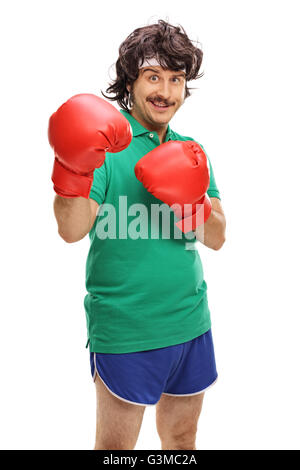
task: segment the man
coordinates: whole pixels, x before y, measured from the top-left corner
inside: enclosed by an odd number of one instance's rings
[[[85,300],[91,371],[95,381],[97,401],[97,423],[95,449],[135,449],[146,406],[156,406],[156,422],[163,449],[195,449],[196,433],[205,390],[215,382],[217,377],[206,288],[200,257],[195,246],[197,239],[213,250],[219,250],[225,241],[225,219],[211,164],[202,147],[190,137],[183,136],[170,129],[169,122],[190,94],[186,82],[196,78],[202,62],[202,51],[193,45],[183,29],[161,21],[136,30],[121,44],[116,65],[117,78],[107,90],[121,107],[120,112],[104,100],[93,95],[77,95],[62,106],[51,118],[49,124],[49,140],[56,153],[52,178],[56,194],[54,208],[59,233],[66,242],[76,242],[89,233],[91,243],[86,266],[86,285],[88,293]]]

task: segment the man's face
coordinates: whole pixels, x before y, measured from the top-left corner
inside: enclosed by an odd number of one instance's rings
[[[140,69],[138,78],[134,83],[132,88],[128,87],[131,93],[132,101],[133,105],[131,113],[145,128],[150,126],[155,128],[166,127],[171,119],[183,103],[185,98],[185,72],[166,70],[159,66],[148,66]]]

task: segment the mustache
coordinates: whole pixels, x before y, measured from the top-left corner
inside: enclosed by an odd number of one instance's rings
[[[152,101],[162,104],[170,106],[174,104],[175,103],[171,103],[167,101],[157,97],[151,98],[152,97],[148,98],[147,97],[147,101],[151,102]]]

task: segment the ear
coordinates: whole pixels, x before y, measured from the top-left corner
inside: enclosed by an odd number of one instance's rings
[[[128,83],[126,86],[127,91],[130,93],[131,89],[131,87]]]

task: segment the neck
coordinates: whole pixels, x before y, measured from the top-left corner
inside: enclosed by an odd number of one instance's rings
[[[163,143],[165,139],[167,131],[168,125],[169,124],[161,124],[161,125],[153,123],[148,123],[150,122],[146,121],[136,113],[134,109],[133,109],[131,110],[130,111],[130,115],[136,119],[141,125],[150,131],[155,131],[158,135],[161,144],[162,143]]]

